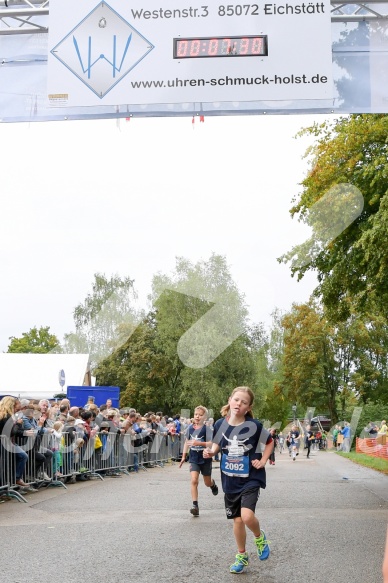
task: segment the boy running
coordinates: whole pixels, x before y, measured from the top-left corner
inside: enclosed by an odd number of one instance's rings
[[[205,486],[209,487],[214,495],[218,495],[218,488],[211,476],[212,466],[212,458],[204,459],[203,454],[204,448],[212,446],[213,428],[205,425],[208,412],[206,408],[202,406],[197,406],[194,412],[194,421],[187,429],[185,434],[186,438],[183,449],[182,458],[179,464],[179,468],[181,468],[186,459],[187,453],[190,447],[189,457],[191,480],[191,485],[192,507],[189,512],[195,517],[199,517],[198,494],[198,486],[200,472],[202,474]]]

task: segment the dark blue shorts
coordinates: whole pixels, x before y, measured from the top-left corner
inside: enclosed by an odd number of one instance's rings
[[[194,471],[205,476],[210,476],[212,471],[212,459],[208,458],[209,459],[204,459],[204,463],[202,464],[198,464],[191,462],[190,465],[190,472]]]

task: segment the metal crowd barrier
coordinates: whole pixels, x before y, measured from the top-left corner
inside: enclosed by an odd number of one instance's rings
[[[52,448],[49,434],[44,434],[37,448],[34,436],[26,438],[24,445],[18,445],[5,435],[0,435],[0,496],[12,497],[20,501],[28,502],[23,495],[29,491],[33,492],[43,487],[56,486],[67,488],[66,483],[86,479],[97,478],[102,480],[106,477],[117,477],[123,473],[127,474],[157,466],[162,468],[170,459],[173,463],[181,458],[181,437],[156,433],[151,439],[147,431],[134,435],[103,431],[81,445],[78,441],[80,434],[72,440],[69,433],[63,432],[60,450]],[[20,450],[25,454],[22,478],[27,487],[16,484],[16,457]]]

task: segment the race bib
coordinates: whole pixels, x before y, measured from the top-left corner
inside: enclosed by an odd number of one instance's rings
[[[228,455],[223,453],[221,460],[221,471],[225,474],[229,476],[236,477],[249,477],[249,456],[234,456]]]

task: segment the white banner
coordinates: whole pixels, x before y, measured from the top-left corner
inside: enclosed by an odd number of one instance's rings
[[[48,83],[49,103],[54,106],[83,106],[137,104],[141,105],[198,102],[329,99],[333,96],[330,0],[307,2],[299,0],[243,4],[234,2],[228,4],[217,1],[210,4],[184,4],[167,0],[110,0],[109,4],[92,0],[50,0]]]

